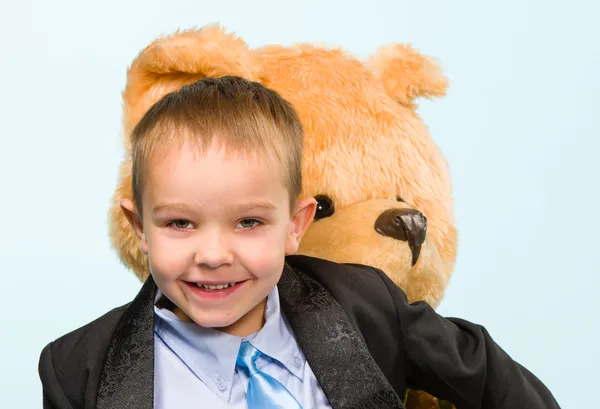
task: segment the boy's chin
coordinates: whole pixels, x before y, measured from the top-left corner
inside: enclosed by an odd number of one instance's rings
[[[239,321],[240,317],[235,317],[231,316],[227,317],[219,316],[212,316],[204,314],[194,314],[193,312],[188,315],[188,320],[193,322],[202,327],[207,328],[211,328],[223,331],[227,328],[235,325]]]
[[[176,306],[172,307],[172,311],[177,317],[183,321],[192,322],[202,327],[207,328],[211,328],[218,329],[228,327],[234,324],[238,319],[233,318],[229,317],[217,316],[211,316],[207,314],[194,312],[195,311],[186,311]]]
[[[222,317],[212,317],[204,315],[191,316],[191,320],[201,327],[214,329],[234,336],[245,337],[257,332],[261,329],[264,324],[264,320],[253,317],[245,314]]]

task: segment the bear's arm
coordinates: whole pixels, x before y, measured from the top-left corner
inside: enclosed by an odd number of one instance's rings
[[[559,409],[560,407],[551,393],[543,383],[529,371],[511,358],[491,337],[485,328],[461,319],[440,317],[425,301],[409,304],[405,293],[380,270],[375,269],[384,282],[395,304],[404,344],[406,361],[404,364],[407,376],[406,382],[410,388],[423,390],[439,398],[451,401],[459,409],[512,409],[517,408],[540,409]]]

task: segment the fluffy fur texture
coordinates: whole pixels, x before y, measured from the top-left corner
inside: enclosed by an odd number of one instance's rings
[[[215,25],[196,30],[181,32],[158,39],[143,50],[131,65],[123,95],[125,147],[129,150],[128,134],[147,109],[166,93],[206,76],[237,75],[263,83],[292,103],[302,120],[306,135],[305,145],[303,194],[307,196],[328,195],[334,203],[335,213],[331,216],[314,222],[302,241],[300,253],[340,262],[368,264],[380,268],[405,290],[411,301],[423,300],[435,307],[439,305],[455,265],[457,242],[449,173],[445,159],[429,135],[426,127],[415,111],[417,97],[439,97],[445,94],[447,83],[436,62],[406,45],[395,44],[380,48],[368,61],[360,61],[341,50],[302,44],[289,47],[277,46],[250,49],[243,40]],[[131,162],[126,154],[110,213],[110,235],[114,246],[124,263],[142,280],[149,275],[147,260],[139,251],[137,241],[119,207],[121,198],[131,198]],[[427,233],[417,262],[413,267],[408,242],[380,235],[374,228],[377,217],[387,209],[413,208],[421,212],[427,217]],[[408,407],[421,409],[443,407],[441,402],[423,393],[411,391]]]

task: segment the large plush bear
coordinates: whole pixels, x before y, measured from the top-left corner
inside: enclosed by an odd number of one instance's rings
[[[415,100],[420,97],[430,98],[444,95],[448,84],[436,63],[407,45],[395,44],[380,48],[368,61],[361,61],[340,50],[304,44],[289,47],[273,46],[250,49],[242,39],[226,32],[219,26],[209,26],[198,30],[180,32],[157,40],[144,49],[131,65],[124,94],[124,133],[126,137],[148,108],[165,94],[206,76],[235,75],[263,83],[292,103],[301,118],[305,131],[305,146],[303,195],[316,197],[319,205],[315,221],[302,240],[300,253],[340,262],[368,264],[380,268],[405,290],[410,301],[424,300],[435,308],[439,305],[454,267],[457,243],[457,234],[454,224],[450,177],[445,158],[430,137],[427,128],[416,112]],[[110,213],[111,239],[122,260],[142,280],[149,275],[147,260],[139,250],[137,241],[119,207],[121,198],[131,198],[131,164],[126,154]],[[422,392],[411,391],[407,397],[407,408],[425,408],[452,407]],[[130,148],[125,136],[125,148]]]

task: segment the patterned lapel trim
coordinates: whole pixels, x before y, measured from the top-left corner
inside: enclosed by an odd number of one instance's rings
[[[324,392],[333,408],[338,409],[360,408],[365,409],[404,409],[404,405],[368,351],[366,346],[340,305],[336,302],[328,291],[315,281],[300,271],[294,271],[287,263],[278,285],[282,310],[287,318],[300,345]]]
[[[154,344],[153,339],[154,319],[153,302],[156,288],[153,279],[149,277],[136,297],[123,314],[114,332],[106,357],[100,382],[96,404],[98,409],[152,409],[154,393]]]

